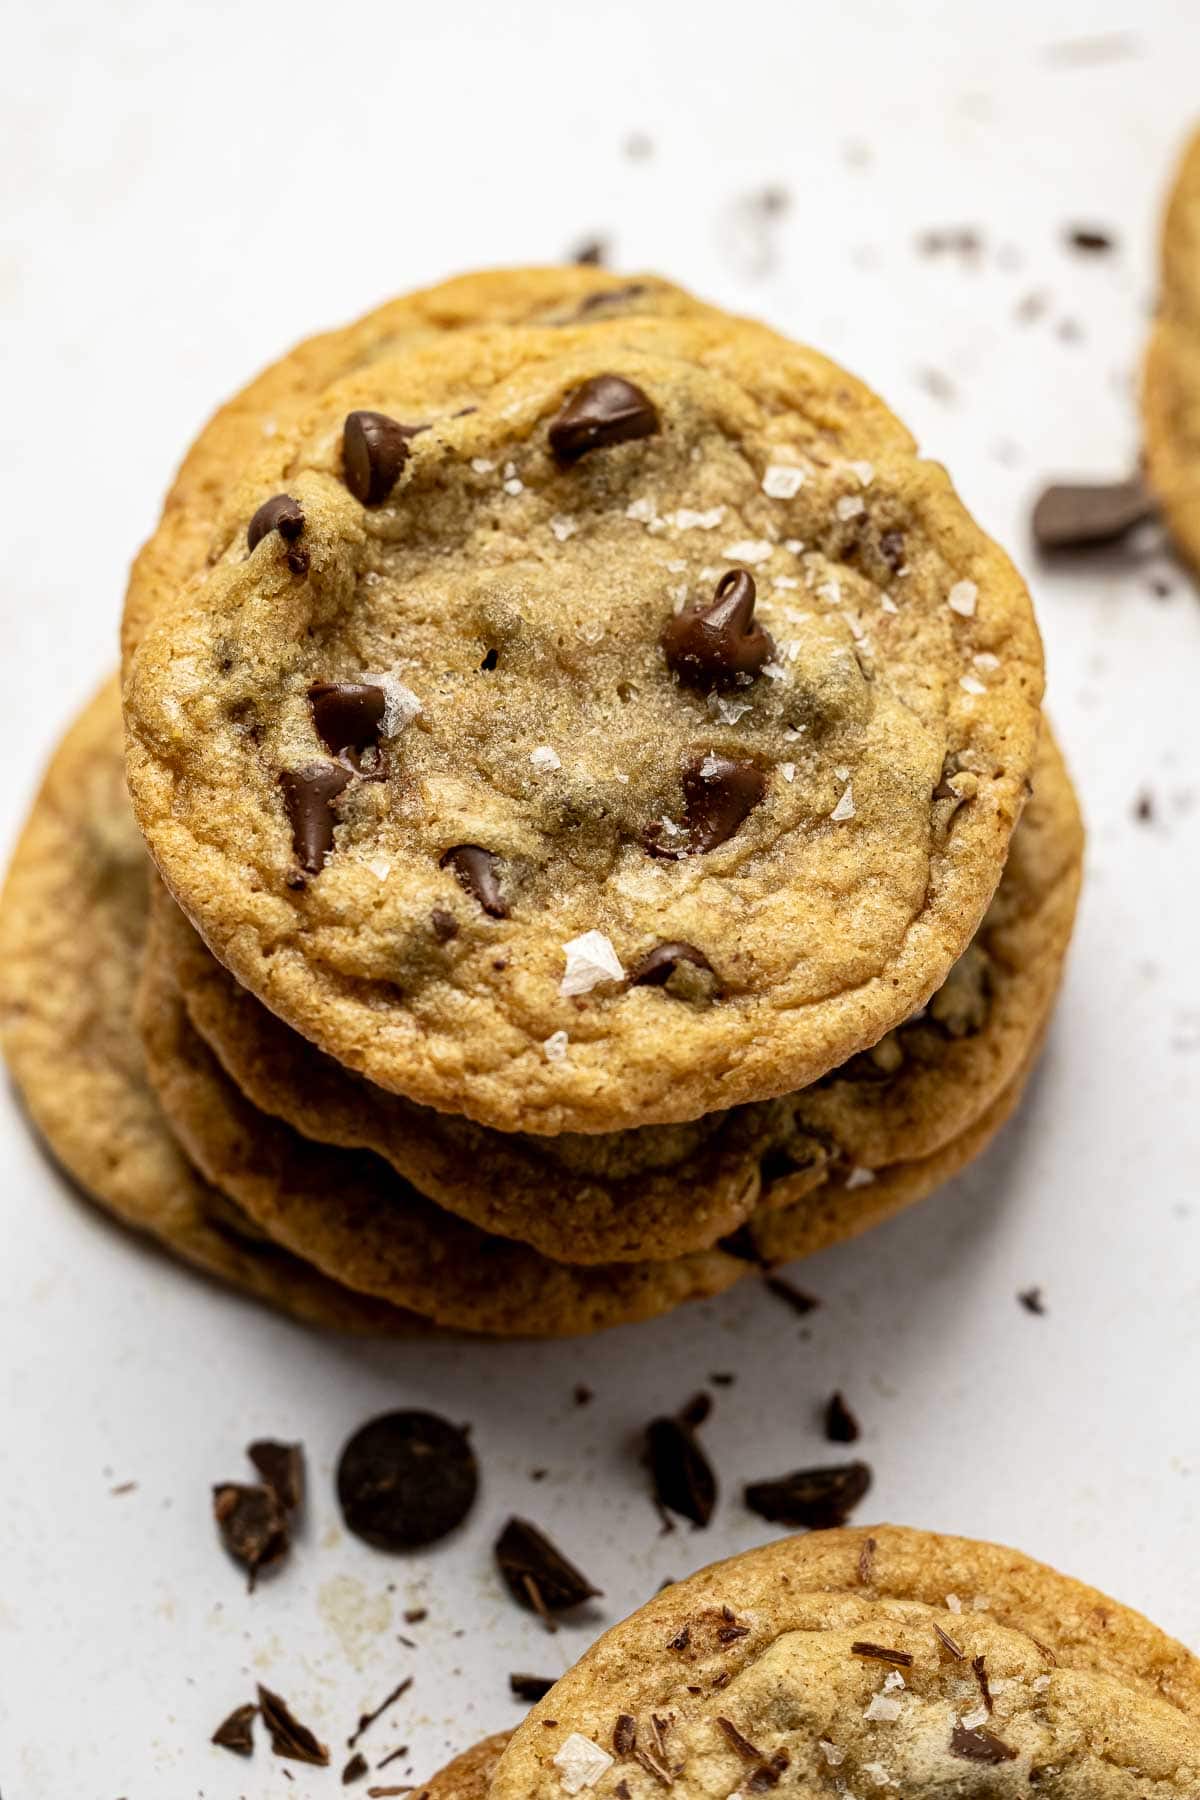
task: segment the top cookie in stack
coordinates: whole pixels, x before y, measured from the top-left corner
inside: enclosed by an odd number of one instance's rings
[[[817,354],[647,282],[623,286],[589,273],[552,323],[497,323],[499,293],[525,318],[538,275],[452,284],[454,329],[365,333],[371,347],[320,393],[294,391],[263,452],[225,474],[206,555],[188,532],[171,579],[134,588],[126,689],[129,783],[141,831],[172,894],[220,961],[283,1022],[376,1087],[500,1131],[541,1135],[630,1131],[794,1092],[869,1047],[930,999],[966,948],[997,885],[1034,765],[1042,682],[1038,632],[1021,580],[877,398]]]

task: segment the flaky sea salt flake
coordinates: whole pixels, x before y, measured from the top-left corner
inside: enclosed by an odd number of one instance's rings
[[[804,471],[792,466],[780,464],[770,464],[765,472],[761,484],[763,492],[772,498],[786,500],[793,498],[805,481]]]
[[[901,1699],[878,1692],[871,1700],[864,1710],[863,1717],[870,1721],[887,1722],[892,1723],[898,1719],[902,1710]]]
[[[563,947],[567,965],[559,987],[560,994],[567,997],[585,994],[604,982],[624,980],[625,972],[609,939],[599,931],[591,930],[568,942]]]
[[[953,585],[947,597],[947,603],[953,611],[964,617],[973,617],[976,611],[978,596],[978,586],[971,580],[961,580]]]
[[[853,461],[848,465],[863,488],[868,487],[874,479],[875,469],[871,462],[863,460],[864,461]]]
[[[613,1764],[614,1758],[600,1746],[578,1733],[571,1733],[565,1740],[551,1761],[560,1773],[560,1786],[566,1795],[575,1795],[594,1786]]]
[[[786,782],[790,784],[794,781],[796,766],[793,762],[787,762],[779,764],[779,770],[782,777]]]
[[[722,521],[726,510],[722,504],[706,510],[698,510],[682,508],[667,516],[667,522],[682,531],[696,529],[708,531],[717,528]]]
[[[975,676],[968,673],[960,677],[959,684],[964,691],[972,695],[978,696],[986,693],[986,685]]]
[[[561,768],[561,760],[558,754],[551,746],[543,745],[535,748],[530,754],[530,762],[539,773],[557,770]]]
[[[578,523],[574,517],[560,514],[552,517],[550,521],[550,528],[553,535],[558,542],[565,542],[578,531]]]
[[[493,472],[496,466],[493,461],[483,457],[474,457],[471,462],[472,470],[479,474],[487,474]]]
[[[853,796],[852,783],[848,782],[835,807],[831,812],[829,816],[833,822],[844,822],[855,817],[856,811]]]
[[[888,613],[897,614],[899,609],[895,602],[890,596],[885,594],[881,596],[880,605],[882,610]]]
[[[725,547],[724,554],[734,561],[756,566],[769,560],[775,549],[775,544],[765,539],[747,539],[737,541]]]
[[[877,1178],[874,1170],[856,1165],[848,1173],[844,1185],[847,1190],[853,1190],[873,1184]]]
[[[846,1753],[844,1749],[825,1739],[819,1739],[819,1746],[828,1765],[837,1767],[844,1761]]]
[[[849,521],[865,512],[865,503],[858,494],[840,496],[835,504],[835,511],[837,518],[841,521]]]
[[[567,1055],[569,1044],[569,1037],[565,1030],[560,1029],[552,1034],[543,1043],[542,1048],[547,1061],[554,1063],[561,1062]]]

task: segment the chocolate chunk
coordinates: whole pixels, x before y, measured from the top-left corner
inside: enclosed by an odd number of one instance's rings
[[[696,947],[685,942],[668,942],[657,945],[633,967],[628,980],[631,986],[648,985],[665,987],[679,998],[712,998],[720,993],[720,984],[707,957]]]
[[[341,1772],[341,1785],[346,1786],[351,1785],[364,1777],[369,1771],[370,1766],[364,1756],[360,1753],[356,1752],[349,1760]]]
[[[683,778],[686,823],[689,835],[689,853],[703,853],[716,847],[733,836],[764,794],[768,782],[764,771],[755,764],[737,761],[710,753],[692,757],[685,766]]]
[[[315,727],[326,746],[334,755],[348,751],[358,754],[379,744],[381,726],[386,712],[386,696],[382,687],[367,683],[319,681],[309,686],[308,697]]]
[[[298,1511],[303,1502],[305,1487],[304,1455],[302,1446],[270,1440],[258,1440],[248,1445],[247,1454],[265,1484],[274,1494],[281,1508],[286,1512]]]
[[[356,1728],[347,1741],[347,1748],[353,1749],[366,1730],[374,1723],[401,1697],[412,1687],[413,1677],[409,1676],[402,1679],[376,1707],[368,1712],[360,1715]]]
[[[285,770],[278,776],[292,832],[294,851],[301,868],[309,874],[319,873],[334,844],[334,817],[331,804],[349,783],[350,775],[347,770],[329,764],[311,763],[298,770]]]
[[[294,1717],[287,1704],[281,1697],[258,1684],[258,1697],[262,1718],[271,1736],[273,1753],[281,1758],[319,1766],[328,1766],[329,1753],[310,1730]]]
[[[781,1276],[767,1275],[764,1279],[764,1286],[773,1296],[781,1301],[799,1316],[805,1316],[818,1308],[821,1303],[819,1299],[798,1287],[786,1278]]]
[[[254,1588],[259,1569],[277,1562],[288,1550],[289,1540],[286,1518],[274,1491],[266,1486],[225,1483],[213,1487],[213,1514],[223,1543],[228,1553],[248,1571],[250,1590]]]
[[[709,1523],[716,1504],[718,1484],[713,1469],[689,1426],[679,1419],[663,1417],[651,1421],[646,1430],[647,1463],[653,1480],[656,1501],[660,1507],[678,1513],[702,1528]]]
[[[1017,1750],[1006,1744],[985,1727],[972,1729],[957,1723],[951,1738],[950,1753],[956,1757],[966,1760],[993,1765],[1015,1760],[1018,1754]]]
[[[774,654],[774,642],[755,618],[756,587],[753,578],[743,569],[728,570],[717,583],[711,603],[700,607],[687,607],[670,617],[660,638],[668,665],[683,684],[707,691],[736,684],[756,675]]]
[[[850,1443],[857,1441],[861,1434],[859,1423],[840,1392],[835,1392],[827,1403],[824,1416],[825,1434],[829,1442]]]
[[[660,429],[660,419],[656,407],[641,389],[618,374],[602,374],[587,381],[565,402],[549,426],[549,444],[554,455],[561,464],[569,464],[595,449],[657,434]]]
[[[305,516],[301,504],[289,495],[279,494],[265,501],[252,516],[247,531],[248,550],[253,551],[261,540],[272,531],[277,531],[286,542],[292,543],[301,535],[305,524]]]
[[[851,1646],[851,1654],[865,1659],[881,1661],[901,1667],[911,1667],[914,1661],[913,1654],[863,1641],[854,1641]]]
[[[505,1583],[518,1603],[542,1615],[574,1608],[600,1593],[582,1573],[564,1557],[536,1526],[518,1517],[511,1517],[494,1545],[494,1553]]]
[[[442,856],[440,866],[451,869],[464,889],[475,898],[483,911],[493,918],[508,918],[509,908],[500,888],[497,872],[499,858],[493,853],[479,846],[467,844],[453,847]]]
[[[795,1471],[779,1478],[750,1484],[744,1490],[745,1503],[749,1509],[770,1522],[812,1529],[828,1529],[842,1526],[871,1486],[871,1471],[865,1463],[854,1462],[844,1465]]]
[[[240,1756],[249,1757],[253,1751],[253,1721],[259,1708],[251,1702],[234,1709],[212,1734],[211,1742]]]
[[[339,1459],[336,1478],[338,1498],[347,1528],[367,1543],[384,1550],[402,1550],[438,1541],[456,1528],[469,1513],[478,1489],[478,1466],[465,1431],[433,1413],[407,1409],[378,1416],[361,1427],[346,1444]]]
[[[509,1683],[510,1691],[514,1697],[533,1704],[541,1700],[555,1684],[555,1678],[538,1676],[530,1674],[514,1672],[509,1674]]]
[[[1036,501],[1032,517],[1032,531],[1037,548],[1044,552],[1088,549],[1114,543],[1155,512],[1155,502],[1142,480],[1138,477],[1115,483],[1050,484]]]
[[[365,506],[378,506],[390,495],[410,455],[409,439],[421,428],[405,425],[379,412],[359,410],[346,415],[343,430],[343,467],[346,484],[353,496]]]

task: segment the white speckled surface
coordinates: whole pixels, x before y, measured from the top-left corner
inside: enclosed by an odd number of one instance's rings
[[[490,261],[555,260],[587,234],[611,234],[619,266],[651,266],[817,343],[878,385],[1031,573],[1048,643],[1052,709],[1092,827],[1089,880],[1062,1013],[1030,1103],[982,1168],[910,1217],[806,1266],[800,1279],[825,1302],[806,1326],[756,1287],[655,1325],[567,1347],[366,1347],[319,1340],[197,1282],[111,1230],[63,1191],[6,1101],[0,1120],[0,1790],[5,1800],[290,1800],[340,1791],[337,1774],[209,1749],[207,1735],[260,1675],[339,1749],[358,1715],[411,1669],[413,1690],[365,1741],[372,1753],[413,1746],[381,1779],[415,1779],[482,1732],[515,1720],[508,1671],[557,1672],[586,1645],[590,1623],[547,1637],[498,1587],[488,1546],[512,1509],[542,1522],[606,1591],[595,1622],[625,1613],[668,1575],[766,1536],[737,1500],[740,1480],[827,1458],[815,1413],[835,1385],[862,1415],[877,1488],[860,1514],[1008,1540],[1135,1603],[1200,1651],[1197,1481],[1200,1476],[1200,967],[1195,896],[1200,875],[1200,602],[1162,558],[1054,571],[1033,566],[1025,529],[1030,495],[1050,472],[1122,473],[1137,445],[1129,390],[1152,290],[1155,217],[1171,157],[1195,110],[1195,21],[1173,0],[1016,0],[1001,10],[934,4],[634,4],[358,8],[44,0],[10,22],[0,76],[5,205],[0,281],[6,767],[0,833],[8,844],[56,732],[111,659],[125,564],[152,520],[172,462],[213,402],[291,340],[417,282]],[[341,1533],[330,1475],[341,1440],[368,1414],[395,1403],[423,1403],[473,1422],[485,1487],[462,1537],[413,1560],[386,1560]],[[304,1439],[315,1490],[307,1531],[290,1565],[250,1599],[213,1541],[208,1484],[241,1474],[243,1443],[267,1431]],[[712,1369],[736,1372],[704,1435],[724,1482],[714,1527],[660,1537],[631,1445],[650,1412],[682,1403]],[[917,255],[918,232],[966,224],[982,233],[979,257]],[[1086,260],[1062,248],[1068,221],[1111,226],[1120,252]],[[767,185],[792,198],[763,238],[739,203]],[[1095,59],[1054,57],[1049,45],[1112,34]],[[1031,1318],[1014,1296],[1039,1283],[1049,1315]],[[431,1609],[404,1647],[404,1607]],[[1041,318],[1016,321],[1028,295],[1046,296]],[[638,161],[622,145],[640,130],[654,151]],[[1132,817],[1143,789],[1156,803],[1152,825]]]

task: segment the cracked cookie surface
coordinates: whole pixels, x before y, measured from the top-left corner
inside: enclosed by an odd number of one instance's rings
[[[283,463],[286,491],[304,519],[294,540],[269,530],[246,557],[245,527],[269,494],[252,470],[241,485],[218,563],[146,634],[127,685],[131,782],[141,822],[169,886],[225,964],[287,1022],[380,1085],[490,1125],[540,1134],[679,1120],[804,1084],[873,1042],[938,987],[990,900],[1031,768],[1041,687],[1040,650],[1024,588],[883,406],[842,371],[759,327],[706,315],[461,334],[370,368],[320,398]],[[327,683],[342,690],[330,738],[320,724]],[[754,614],[727,580],[739,572],[756,586]],[[395,481],[381,501],[372,488],[371,456]],[[364,414],[420,429],[398,441]]]
[[[1002,1547],[883,1526],[809,1534],[733,1558],[673,1586],[598,1641],[518,1728],[494,1775],[490,1800],[550,1800],[586,1790],[601,1800],[657,1800],[666,1786],[682,1800],[722,1800],[769,1792],[788,1800],[895,1792],[913,1797],[1050,1795],[1056,1800],[1162,1800],[1194,1794],[1200,1781],[1200,1662],[1141,1617],[1081,1584]]]

